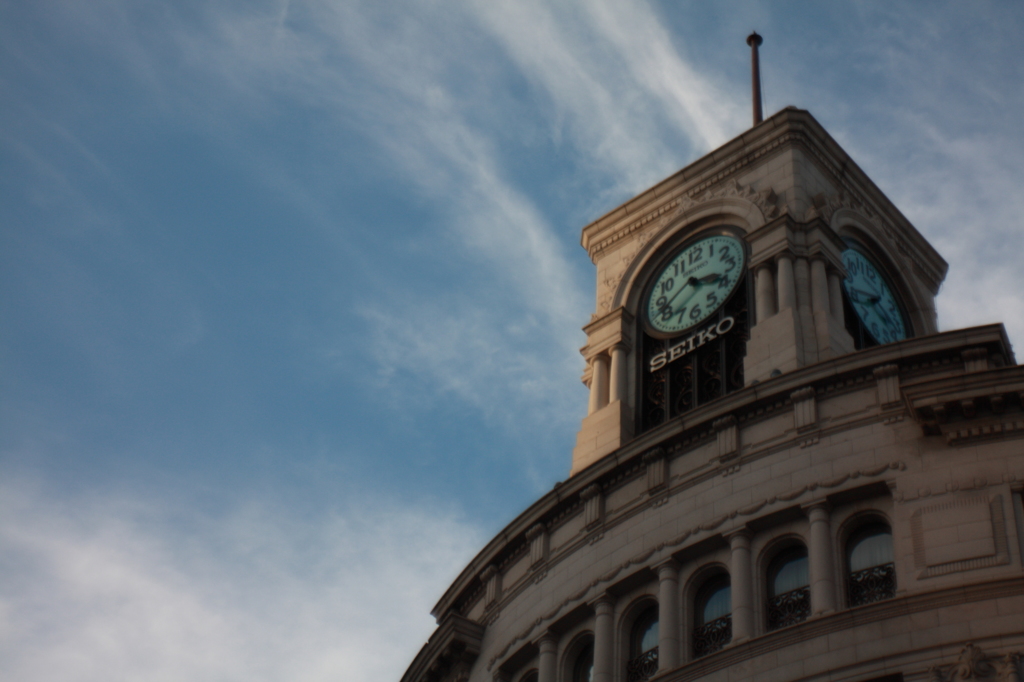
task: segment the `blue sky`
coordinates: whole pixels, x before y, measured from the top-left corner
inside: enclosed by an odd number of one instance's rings
[[[587,403],[578,351],[593,304],[594,274],[578,240],[581,226],[749,127],[748,32],[760,31],[766,111],[794,105],[810,110],[952,265],[938,302],[942,330],[1005,320],[1012,342],[1024,343],[1024,252],[1023,5],[1013,2],[946,3],[646,2],[641,0],[309,2],[2,1],[0,18],[0,678],[21,680],[397,680],[433,627],[429,608],[484,541],[568,472],[571,448]]]

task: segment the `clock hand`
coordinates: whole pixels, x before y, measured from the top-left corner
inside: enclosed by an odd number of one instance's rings
[[[894,326],[891,320],[880,306],[875,309],[877,314],[882,318],[886,325],[890,327]]]
[[[661,309],[671,306],[676,297],[685,290],[687,285],[693,288],[693,292],[681,302],[681,305],[687,303],[696,294],[698,290],[706,284],[710,284],[719,280],[723,275],[716,273],[705,276],[701,278],[697,278],[692,276],[687,280],[686,286],[682,287],[671,299],[669,299]]]
[[[860,296],[864,296],[868,299],[866,303],[873,305],[877,304],[881,297],[877,295],[874,295],[870,292],[866,292],[862,290],[850,287],[852,288],[850,290],[858,295],[858,302],[864,302],[859,299]]]
[[[663,309],[670,306],[677,297],[685,290],[687,286],[691,286],[695,288],[694,294],[696,292],[696,288],[699,288],[700,284],[700,280],[691,276],[687,281],[685,285],[680,288],[660,309]],[[693,294],[685,300],[689,301]]]
[[[680,308],[685,308],[685,306],[699,291],[702,285],[703,284],[694,278],[691,278],[691,282],[687,283],[692,286],[692,290],[690,294],[683,299],[680,303]]]

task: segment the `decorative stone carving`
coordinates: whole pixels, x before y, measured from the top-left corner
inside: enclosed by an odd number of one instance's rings
[[[952,665],[938,666],[934,667],[929,670],[933,675],[935,682],[964,682],[972,680],[981,680],[994,679],[1000,682],[1019,682],[1019,669],[1020,653],[1014,652],[993,656],[988,655],[979,647],[972,643],[967,643],[961,651],[956,662]]]
[[[812,387],[806,387],[793,392],[790,396],[793,405],[794,413],[794,421],[798,432],[808,430],[812,428],[816,425],[817,421],[815,389]]]
[[[874,368],[873,372],[876,382],[879,404],[883,407],[890,407],[899,403],[901,399],[899,387],[899,367],[895,363]]]
[[[549,538],[546,527],[539,523],[527,529],[526,536],[530,544],[530,563],[531,567],[536,567],[546,560],[548,552]]]
[[[598,315],[610,312],[615,294],[623,278],[637,256],[653,236],[653,231],[646,231],[637,235],[629,248],[624,249],[617,263],[608,264],[608,270],[600,282],[602,286],[598,299]]]
[[[604,498],[601,493],[601,486],[595,483],[583,489],[580,494],[584,502],[584,530],[590,530],[599,525],[603,521],[604,509]]]
[[[658,447],[644,453],[642,460],[646,466],[647,476],[647,488],[649,492],[660,488],[666,484],[667,478],[667,460],[665,456],[664,448]]]
[[[826,223],[830,223],[835,212],[842,208],[848,208],[863,214],[867,217],[873,218],[874,214],[872,210],[854,197],[847,190],[841,190],[836,193],[826,196],[823,192],[812,198],[812,205],[805,214],[805,223],[818,218],[823,219]]]
[[[718,450],[719,462],[725,462],[737,456],[739,452],[738,433],[737,418],[733,415],[727,415],[718,419],[713,422],[713,427],[717,434]]]
[[[493,565],[489,565],[481,572],[480,577],[481,581],[485,584],[485,604],[489,607],[493,606],[500,596],[501,590],[501,574],[497,567]]]
[[[1020,678],[1020,654],[1011,652],[1006,654],[995,662],[996,679],[1000,682],[1019,682]]]
[[[693,196],[687,195],[680,197],[676,211],[671,216],[662,219],[663,225],[680,215],[687,213],[700,205],[712,200],[722,198],[737,198],[746,200],[754,204],[760,209],[766,220],[773,219],[780,214],[777,202],[778,198],[773,189],[769,188],[759,191],[755,191],[749,186],[741,185],[737,180],[732,180],[715,189],[709,189]]]
[[[989,353],[987,349],[983,348],[973,348],[964,350],[961,354],[965,367],[965,371],[969,373],[983,371],[989,369]]]

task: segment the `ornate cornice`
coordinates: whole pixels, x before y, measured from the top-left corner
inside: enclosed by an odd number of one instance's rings
[[[460,680],[467,677],[471,665],[479,654],[485,628],[481,625],[452,612],[447,616],[420,651],[402,678],[401,682],[439,682],[446,679]]]
[[[580,495],[582,489],[596,482],[606,495],[645,474],[641,454],[661,443],[672,458],[715,440],[714,421],[728,414],[736,414],[739,428],[770,418],[786,410],[790,404],[789,394],[801,387],[815,385],[819,400],[862,388],[866,382],[874,383],[871,369],[891,363],[899,363],[904,392],[915,388],[906,381],[925,379],[930,372],[948,374],[960,360],[960,352],[966,348],[986,346],[1009,362],[1015,362],[1002,325],[990,325],[937,334],[873,348],[792,372],[743,389],[697,409],[684,421],[671,423],[642,435],[577,476],[556,486],[493,538],[466,567],[437,603],[432,612],[439,620],[452,610],[465,614],[482,596],[484,590],[478,574],[490,563],[502,565],[507,556],[520,556],[529,549],[525,531],[538,522],[545,522],[550,533],[556,533],[561,526],[584,512],[584,501]],[[795,447],[799,439],[789,438],[770,442],[725,464],[747,463]],[[684,480],[674,475],[669,483],[674,494],[712,477],[728,475],[729,471],[722,465],[703,468]],[[865,414],[863,419],[835,424],[814,432],[823,438],[846,429],[855,428],[879,421],[878,414]],[[506,585],[507,599],[514,599],[521,591],[521,585]],[[995,371],[967,374],[971,382],[981,381]],[[1003,368],[1004,373],[1017,368]]]
[[[925,435],[942,435],[949,445],[958,445],[981,440],[1024,436],[1024,365],[967,373],[962,375],[917,383],[902,388],[903,398],[911,414],[921,426]]]

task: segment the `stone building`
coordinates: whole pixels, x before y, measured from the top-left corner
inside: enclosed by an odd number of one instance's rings
[[[432,611],[439,625],[401,682],[627,682],[850,680],[995,680],[1019,682],[1024,639],[1024,439],[1024,378],[1001,324],[939,333],[933,301],[948,265],[808,112],[788,107],[582,229],[582,244],[597,267],[596,309],[587,326],[585,381],[591,401],[572,455],[571,476],[509,523],[468,565]]]

